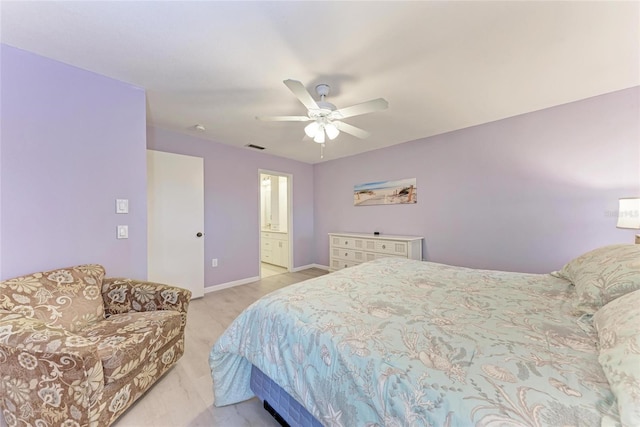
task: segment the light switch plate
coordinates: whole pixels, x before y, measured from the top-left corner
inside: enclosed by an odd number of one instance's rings
[[[129,211],[129,203],[128,199],[116,199],[116,213],[121,214],[127,214]]]
[[[126,225],[118,225],[117,228],[117,239],[127,239],[128,237],[128,226]]]

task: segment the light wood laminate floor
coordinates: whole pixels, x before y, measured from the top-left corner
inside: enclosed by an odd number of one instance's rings
[[[160,427],[201,426],[216,427],[279,426],[263,408],[261,402],[255,398],[246,402],[219,408],[213,406],[212,380],[208,363],[209,352],[213,344],[231,322],[240,314],[242,310],[261,297],[277,289],[314,277],[320,276],[328,272],[314,268],[294,273],[287,273],[265,278],[257,282],[205,294],[203,298],[193,300],[189,307],[186,331],[185,353],[176,365],[162,378],[115,423],[115,427],[142,427],[149,426]]]
[[[266,263],[262,262],[261,265],[261,277],[262,279],[276,275],[282,274],[287,272],[288,270],[286,268]]]

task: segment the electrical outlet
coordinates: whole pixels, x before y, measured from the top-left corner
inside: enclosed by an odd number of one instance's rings
[[[217,267],[218,265],[218,259],[212,259],[211,265],[213,266],[211,267]]]

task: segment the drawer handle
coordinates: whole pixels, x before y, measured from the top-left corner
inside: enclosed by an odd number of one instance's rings
[[[348,245],[348,241],[345,241],[345,245]]]
[[[348,256],[348,253],[345,253],[345,256]]]
[[[345,263],[344,268],[347,268],[347,264],[346,265]]]
[[[386,249],[386,245],[382,245],[382,249]]]

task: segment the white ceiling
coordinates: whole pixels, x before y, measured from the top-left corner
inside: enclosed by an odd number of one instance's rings
[[[249,143],[265,146],[265,152],[314,164],[320,161],[318,144],[302,140],[304,123],[266,123],[255,120],[256,115],[304,115],[306,110],[281,81],[290,78],[302,81],[312,93],[316,84],[327,83],[333,88],[328,100],[340,108],[379,97],[389,100],[389,110],[344,120],[373,134],[365,141],[343,134],[326,145],[325,161],[533,111],[629,87],[640,85],[640,2],[481,2],[406,2],[402,1],[372,2],[185,2],[53,2],[1,1],[1,42],[143,87],[147,92],[148,123],[239,147]],[[193,129],[197,122],[207,127],[204,134]]]

